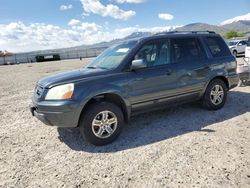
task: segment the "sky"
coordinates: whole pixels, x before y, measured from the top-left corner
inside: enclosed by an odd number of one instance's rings
[[[6,50],[16,52],[69,47],[86,44],[91,44],[124,37],[134,32],[159,32],[187,24],[199,22],[218,25],[230,19],[240,16],[246,17],[250,19],[250,0],[181,0],[88,0],[0,0],[0,50]]]

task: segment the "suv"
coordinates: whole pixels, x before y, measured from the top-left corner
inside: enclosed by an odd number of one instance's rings
[[[239,56],[237,55],[243,54],[245,53],[245,49],[247,45],[247,41],[245,40],[231,40],[233,41],[229,41],[228,44],[229,48],[235,57]]]
[[[204,107],[210,110],[217,110],[222,108],[226,101],[228,90],[238,85],[239,78],[236,72],[237,65],[235,57],[231,53],[224,40],[217,34],[213,32],[168,32],[154,35],[136,40],[128,41],[107,49],[100,55],[84,68],[46,77],[38,81],[32,100],[31,113],[45,124],[62,127],[79,127],[82,136],[89,142],[95,145],[104,145],[109,143],[116,139],[123,127],[125,122],[128,122],[132,115],[151,110],[162,108],[167,108],[172,104],[176,104],[193,101],[200,101]]]

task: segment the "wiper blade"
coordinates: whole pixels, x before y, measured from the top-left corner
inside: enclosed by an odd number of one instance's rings
[[[97,67],[97,68],[107,70],[111,70],[109,68],[103,67]]]
[[[98,68],[94,66],[90,66],[86,68],[92,69],[96,69]]]
[[[108,68],[104,67],[90,66],[86,68],[93,69],[101,69],[110,70]]]

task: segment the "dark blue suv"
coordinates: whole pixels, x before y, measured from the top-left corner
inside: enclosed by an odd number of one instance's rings
[[[55,126],[66,127],[79,127],[81,133],[86,140],[95,145],[103,145],[111,142],[120,134],[125,122],[129,121],[131,115],[151,110],[162,108],[167,108],[172,104],[176,104],[193,101],[200,101],[204,107],[210,110],[217,110],[223,107],[226,101],[228,90],[238,85],[239,78],[236,72],[237,65],[235,57],[231,53],[228,47],[220,35],[213,32],[205,31],[207,32],[178,32],[162,33],[139,39],[125,42],[110,48],[106,50],[88,65],[84,68],[46,77],[38,81],[35,92],[32,99],[31,113],[46,124]]]

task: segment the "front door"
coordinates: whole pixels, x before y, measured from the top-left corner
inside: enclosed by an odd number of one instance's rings
[[[131,71],[128,76],[130,81],[129,84],[129,90],[130,100],[133,109],[142,108],[158,103],[161,100],[165,100],[163,99],[174,95],[176,87],[176,70],[170,60],[170,54],[169,43],[167,39],[163,40],[154,40],[150,41],[143,45],[139,51],[135,55],[134,59],[142,59],[145,64],[146,64],[146,68],[142,68],[137,70]]]

